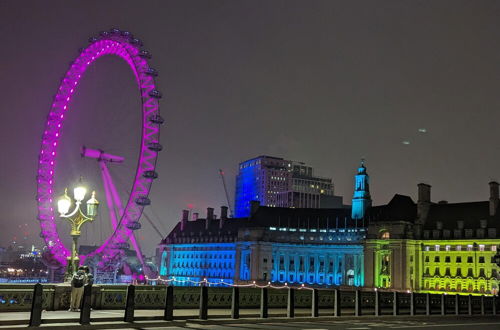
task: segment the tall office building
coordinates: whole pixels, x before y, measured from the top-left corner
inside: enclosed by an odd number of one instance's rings
[[[260,156],[243,162],[239,164],[239,173],[236,179],[235,210],[235,217],[247,217],[250,213],[250,204],[251,200],[259,201],[261,205],[272,207],[309,208],[342,208],[342,197],[334,195],[334,187],[332,179],[315,176],[313,168],[301,162],[297,162],[269,156]]]

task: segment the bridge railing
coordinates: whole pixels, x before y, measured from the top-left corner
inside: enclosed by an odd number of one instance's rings
[[[321,314],[326,316],[399,315],[444,315],[448,314],[461,315],[497,315],[498,301],[497,296],[477,296],[377,291],[360,289],[354,290],[295,288],[243,287],[184,287],[140,285],[98,285],[86,288],[85,300],[81,314],[89,313],[80,320],[90,320],[90,308],[124,310],[124,320],[131,322],[135,319],[133,311],[139,309],[164,310],[164,315],[158,319],[173,320],[175,309],[198,309],[199,319],[208,319],[208,309],[222,309],[231,310],[231,317],[238,318],[240,309],[258,309],[261,318],[267,318],[269,309],[286,309],[286,316],[291,318],[295,317],[295,309],[300,309],[304,316],[303,309],[310,309],[310,317],[317,317]],[[0,312],[13,311],[31,311],[33,320],[41,320],[41,310],[63,310],[69,308],[71,288],[69,285],[40,284],[39,285],[0,285]]]

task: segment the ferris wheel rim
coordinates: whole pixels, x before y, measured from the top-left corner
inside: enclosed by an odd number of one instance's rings
[[[80,255],[82,263],[86,257],[101,255],[105,258],[113,258],[116,253],[115,246],[126,242],[133,233],[133,224],[138,224],[145,206],[150,204],[149,195],[152,183],[157,176],[156,169],[158,153],[162,148],[159,142],[160,126],[164,121],[159,114],[159,100],[162,94],[157,90],[154,78],[158,72],[149,66],[148,59],[152,56],[146,51],[141,49],[142,43],[138,39],[134,39],[129,32],[112,29],[111,32],[101,32],[100,36],[90,38],[88,46],[82,49],[80,54],[71,64],[59,86],[46,121],[39,154],[37,177],[37,197],[38,219],[40,223],[41,231],[40,236],[44,239],[49,251],[61,265],[65,265],[70,254],[70,250],[64,246],[58,234],[54,209],[55,192],[54,187],[56,170],[57,150],[61,138],[65,114],[69,109],[70,102],[81,78],[90,65],[102,56],[115,55],[126,61],[136,77],[141,99],[142,128],[140,150],[131,190],[123,213],[115,230],[105,242],[89,255]]]

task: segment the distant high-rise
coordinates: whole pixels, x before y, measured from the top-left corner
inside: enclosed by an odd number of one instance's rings
[[[366,167],[364,165],[364,160],[362,160],[361,165],[358,169],[358,173],[355,177],[355,188],[352,201],[352,219],[363,219],[365,215],[366,210],[371,206],[371,198],[369,190],[369,177],[366,171]]]
[[[332,179],[314,176],[313,168],[302,163],[269,156],[260,156],[240,163],[239,170],[236,180],[235,207],[235,217],[247,217],[250,213],[250,200],[260,201],[260,205],[274,207],[317,208],[342,208],[342,197],[334,195],[334,187]]]

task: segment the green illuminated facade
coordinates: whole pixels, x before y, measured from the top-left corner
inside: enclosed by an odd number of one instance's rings
[[[498,294],[500,269],[494,260],[500,241],[498,235],[500,228],[500,218],[498,214],[498,184],[493,181],[490,185],[490,200],[483,202],[461,203],[449,204],[445,202],[434,203],[430,202],[430,185],[419,184],[419,199],[416,204],[407,196],[396,195],[389,204],[370,208],[369,214],[371,218],[365,243],[365,286],[372,287],[433,293]]]

